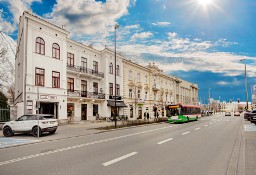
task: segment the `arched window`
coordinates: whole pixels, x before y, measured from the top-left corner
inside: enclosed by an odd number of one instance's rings
[[[60,48],[58,44],[56,43],[55,42],[52,46],[52,57],[58,59],[60,59]]]
[[[116,75],[120,76],[119,75],[120,71],[119,66],[118,64],[116,67]]]
[[[113,64],[111,62],[109,65],[109,73],[112,74],[113,74]]]
[[[40,54],[45,55],[45,43],[43,39],[39,37],[37,37],[36,40],[36,53]]]

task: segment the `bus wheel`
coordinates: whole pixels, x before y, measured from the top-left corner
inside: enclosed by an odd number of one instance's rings
[[[187,122],[189,122],[189,117],[187,117]]]
[[[198,120],[198,116],[196,116],[196,120]]]

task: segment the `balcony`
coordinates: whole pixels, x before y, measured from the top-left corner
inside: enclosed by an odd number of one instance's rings
[[[160,86],[156,84],[154,84],[152,88],[153,91],[159,91],[160,90]]]
[[[104,73],[97,71],[87,68],[85,68],[81,66],[74,66],[67,64],[67,70],[74,72],[76,72],[89,75],[93,75],[97,77],[104,78]]]
[[[73,97],[81,97],[97,99],[105,99],[105,94],[102,93],[92,92],[85,91],[73,90],[74,91],[68,90],[67,93],[68,96]]]

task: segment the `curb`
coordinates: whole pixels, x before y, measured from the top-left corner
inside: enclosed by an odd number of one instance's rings
[[[245,141],[244,143],[243,125],[244,127],[243,121],[241,121],[237,134],[236,140],[232,152],[228,165],[226,173],[226,175],[244,175],[245,173],[245,168],[243,158],[245,154],[244,145]]]

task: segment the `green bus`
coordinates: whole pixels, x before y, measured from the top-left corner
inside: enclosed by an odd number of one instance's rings
[[[200,106],[194,105],[189,105],[177,104],[173,104],[171,105],[167,105],[166,108],[168,118],[168,122],[170,123],[174,122],[175,123],[182,123],[191,121],[195,121],[199,118],[201,117],[201,113]]]

